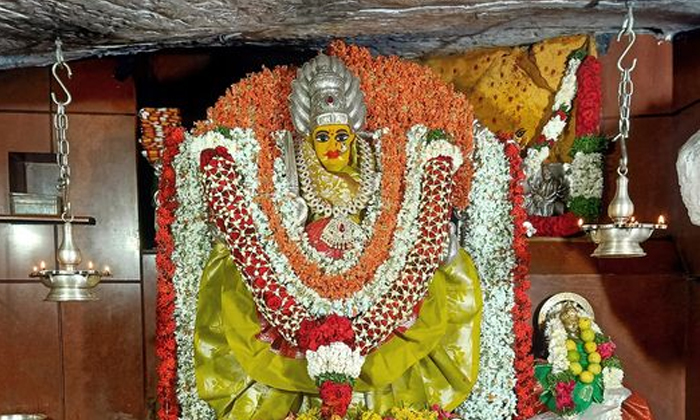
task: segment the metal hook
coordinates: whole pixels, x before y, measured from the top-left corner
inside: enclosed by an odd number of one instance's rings
[[[66,86],[57,73],[59,67],[65,68],[68,78],[72,78],[72,71],[68,64],[64,60],[62,49],[62,43],[58,37],[55,42],[56,48],[56,62],[52,67],[52,75],[63,91],[66,97],[64,101],[59,100],[54,92],[51,92],[51,100],[58,106],[62,106],[64,107],[71,103],[72,97]]]
[[[637,59],[633,59],[631,66],[628,68],[623,67],[623,61],[631,50],[636,40],[636,34],[634,30],[633,2],[630,1],[626,3],[628,8],[627,15],[620,31],[617,37],[617,41],[620,42],[623,35],[628,35],[628,44],[618,59],[617,64],[618,69],[622,72],[627,71],[631,72],[636,67]]]

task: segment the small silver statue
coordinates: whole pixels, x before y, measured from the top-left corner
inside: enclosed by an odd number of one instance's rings
[[[562,164],[543,164],[539,171],[531,177],[527,179],[525,187],[525,207],[528,214],[536,216],[553,216],[563,214],[566,210],[566,204],[569,193],[569,188],[564,169]]]

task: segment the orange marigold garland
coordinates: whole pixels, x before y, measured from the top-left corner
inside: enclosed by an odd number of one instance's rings
[[[208,113],[208,121],[198,124],[196,132],[201,133],[217,126],[253,128],[260,143],[259,167],[261,194],[258,200],[267,217],[281,252],[288,258],[295,273],[305,285],[317,291],[322,297],[334,299],[346,298],[361,289],[373,276],[376,270],[387,257],[404,188],[402,177],[406,163],[405,151],[406,133],[414,124],[428,124],[433,128],[443,129],[452,136],[464,156],[468,156],[472,149],[471,108],[464,96],[454,91],[428,69],[395,57],[372,57],[367,49],[334,42],[329,49],[329,54],[339,56],[360,79],[368,110],[366,126],[370,130],[389,128],[390,132],[382,137],[382,164],[384,171],[381,188],[383,207],[375,226],[374,233],[355,267],[363,267],[340,275],[328,275],[314,262],[308,259],[293,240],[287,234],[272,198],[274,186],[272,180],[274,159],[279,155],[273,133],[279,130],[293,130],[287,102],[295,72],[293,68],[279,67],[253,74],[231,87]],[[453,178],[454,190],[451,203],[460,209],[466,206],[471,177],[471,167],[465,163]]]

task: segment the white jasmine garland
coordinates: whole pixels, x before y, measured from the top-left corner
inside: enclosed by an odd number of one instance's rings
[[[602,198],[603,190],[603,158],[601,153],[589,153],[577,152],[569,169],[570,197],[598,198]]]
[[[570,363],[567,357],[568,351],[566,347],[566,341],[568,337],[567,332],[562,322],[557,316],[547,322],[545,333],[548,345],[548,361],[552,366],[552,373],[560,373],[569,370],[570,366]]]
[[[480,339],[479,375],[470,396],[456,411],[465,420],[511,419],[516,413],[516,396],[514,391],[516,384],[513,320],[511,314],[514,304],[513,279],[512,272],[516,264],[516,257],[512,246],[514,237],[514,226],[511,212],[513,205],[510,199],[510,164],[504,150],[504,145],[487,129],[474,122],[474,150],[473,154],[474,176],[469,197],[466,243],[466,248],[473,259],[479,274],[483,296],[483,310]]]
[[[314,379],[318,378],[323,374],[327,374],[332,373],[346,376],[354,379],[360,376],[361,369],[365,359],[360,353],[359,349],[353,349],[342,342],[334,342],[329,345],[321,346],[315,351],[306,350],[307,368],[309,376]]]
[[[571,58],[567,65],[567,69],[563,78],[562,79],[560,88],[556,94],[552,110],[557,111],[563,109],[568,112],[571,108],[571,104],[576,93],[577,87],[577,82],[576,73],[583,60],[576,58]]]
[[[177,396],[181,412],[181,418],[191,420],[215,420],[215,414],[208,404],[199,398],[197,391],[194,367],[194,332],[199,284],[204,266],[211,250],[212,237],[206,218],[206,208],[198,161],[190,158],[191,137],[186,134],[186,139],[180,146],[180,154],[175,158],[173,165],[176,175],[176,198],[178,205],[175,215],[175,221],[172,225],[172,232],[175,248],[172,255],[172,260],[176,266],[172,281],[175,289],[175,337],[177,345]],[[206,134],[202,141],[216,147],[223,137],[216,132]]]

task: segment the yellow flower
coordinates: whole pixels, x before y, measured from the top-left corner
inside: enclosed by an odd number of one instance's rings
[[[397,420],[437,420],[437,413],[433,411],[429,410],[420,410],[420,411],[409,408],[403,407],[393,407],[389,412],[390,416]]]
[[[370,411],[366,411],[364,412],[363,412],[360,418],[360,420],[382,420],[382,417],[378,414],[374,412]]]
[[[296,420],[318,420],[320,419],[319,410],[318,408],[312,408],[305,412],[300,414],[297,416]]]

